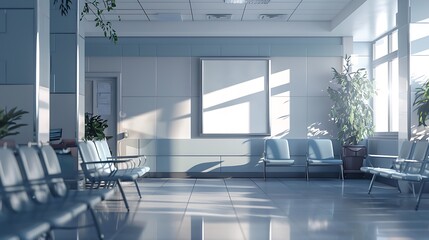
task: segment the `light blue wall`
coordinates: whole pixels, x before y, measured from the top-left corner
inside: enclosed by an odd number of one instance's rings
[[[5,20],[0,22],[0,84],[34,84],[35,80],[36,65],[35,64],[35,54],[34,19],[34,9],[12,9],[2,8],[0,4],[0,19]]]
[[[246,56],[275,57],[284,56],[297,57],[302,56],[317,57],[342,56],[343,52],[342,37],[316,37],[312,38],[308,37],[257,37],[253,38],[235,37],[178,37],[124,38],[120,38],[118,43],[114,44],[104,38],[94,38],[90,37],[86,39],[86,56],[96,57],[115,56],[142,56],[149,57],[153,56],[164,57],[180,57],[191,56],[198,57],[203,56],[207,57],[230,56]]]

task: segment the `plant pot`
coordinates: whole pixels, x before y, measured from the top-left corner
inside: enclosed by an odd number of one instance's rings
[[[360,168],[362,167],[363,161],[366,158],[367,154],[367,150],[366,146],[362,145],[343,145],[342,152],[342,156],[344,171],[344,173],[361,173]]]

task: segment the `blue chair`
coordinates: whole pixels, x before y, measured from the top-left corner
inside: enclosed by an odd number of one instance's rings
[[[293,165],[295,161],[290,158],[290,152],[289,147],[288,140],[284,139],[266,139],[264,143],[264,150],[263,157],[260,159],[263,161],[264,165],[264,181],[266,178],[266,168],[268,167],[283,166],[289,166]]]
[[[309,179],[309,166],[340,166],[341,176],[342,180],[344,180],[343,161],[340,159],[335,159],[334,154],[332,142],[330,139],[309,139],[308,143],[308,147],[306,167],[306,174],[307,182]]]

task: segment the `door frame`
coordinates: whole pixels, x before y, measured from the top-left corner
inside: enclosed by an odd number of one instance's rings
[[[116,136],[114,136],[116,140],[116,149],[117,153],[115,154],[119,155],[120,150],[119,147],[117,137],[118,139],[118,133],[122,133],[121,122],[121,117],[123,113],[122,110],[122,74],[119,72],[85,72],[85,82],[87,78],[107,78],[114,79],[116,86],[116,111],[115,115],[116,115],[114,118],[116,122]]]

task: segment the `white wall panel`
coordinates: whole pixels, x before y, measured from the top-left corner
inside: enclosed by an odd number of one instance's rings
[[[329,97],[308,97],[307,100],[308,101],[307,108],[307,130],[308,128],[307,135],[308,137],[327,138],[337,138],[337,131],[335,126],[329,119],[328,113],[329,114],[332,103]]]
[[[156,166],[157,172],[198,172],[196,173],[203,172],[220,172],[220,157],[212,157],[190,156],[157,156]]]
[[[271,97],[271,128],[272,136],[280,137],[293,138],[303,138],[307,133],[307,112],[302,110],[307,109],[307,97]]]
[[[156,58],[152,57],[123,57],[122,78],[122,94],[124,97],[129,96],[156,96],[156,91],[157,69],[156,65],[157,63]]]
[[[156,98],[152,97],[123,97],[122,102],[122,107],[121,124],[120,128],[123,131],[127,131],[130,139],[137,139],[156,138],[156,117],[157,113],[156,102]]]
[[[70,106],[76,106],[76,95],[71,93],[62,94],[54,93],[50,93],[50,110],[51,116],[50,120],[51,124],[51,128],[59,128],[63,129],[63,139],[75,139],[76,119],[76,113],[70,110]]]
[[[178,139],[191,139],[191,99],[188,97],[165,97],[157,99],[157,138]]]
[[[271,79],[270,77],[271,95],[274,96],[307,96],[307,57],[275,57],[271,59]]]
[[[157,94],[159,97],[166,96],[191,96],[191,57],[157,57]]]
[[[122,59],[118,57],[92,57],[87,59],[88,63],[86,71],[89,72],[121,72],[122,68]]]
[[[309,57],[307,61],[307,68],[308,96],[328,96],[326,90],[329,85],[331,79],[333,75],[332,72],[332,67],[336,68],[338,71],[342,71],[342,57]]]

